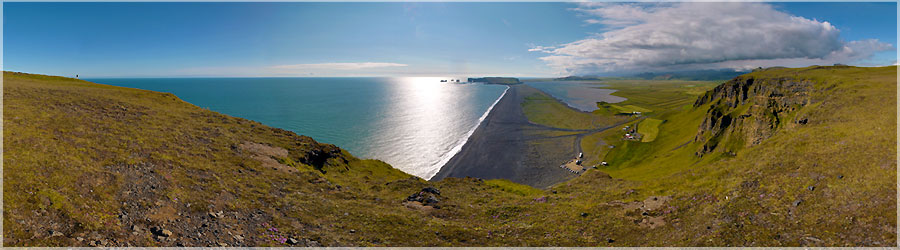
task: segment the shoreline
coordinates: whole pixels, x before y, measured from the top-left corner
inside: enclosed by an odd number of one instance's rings
[[[476,130],[481,126],[494,109],[497,104],[502,100],[509,90],[511,86],[507,86],[507,87],[504,91],[492,104],[483,114],[479,119],[475,126],[467,132],[465,136],[449,151],[442,156],[440,161],[432,166],[438,166],[437,170],[425,179],[429,181],[442,170],[449,161],[459,153],[462,149],[471,139]]]
[[[573,146],[576,136],[551,136],[547,134],[558,131],[530,123],[525,116],[521,106],[525,96],[534,93],[541,93],[538,89],[523,84],[510,86],[481,123],[469,137],[458,153],[449,159],[429,181],[437,181],[449,177],[471,177],[487,179],[504,179],[539,188],[546,188],[552,185],[576,177],[570,173],[558,169],[559,163],[571,159],[578,149]]]

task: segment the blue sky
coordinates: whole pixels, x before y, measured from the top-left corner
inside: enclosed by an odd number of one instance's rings
[[[886,65],[896,63],[896,3],[752,3],[748,6],[652,4],[506,3],[3,3],[3,70],[70,76],[77,74],[86,77],[266,76],[415,76],[470,75],[549,76],[576,74],[707,68],[736,68],[773,64],[784,65],[840,62],[861,65]],[[772,21],[758,20],[761,27],[793,27],[773,30],[771,34],[782,34],[759,43],[768,46],[784,46],[776,51],[718,51],[731,44],[691,45],[735,41],[768,31],[747,29],[744,33],[707,36],[717,39],[682,37],[678,34],[697,33],[686,26],[651,25],[656,20],[670,18],[676,23],[683,18],[670,13],[707,13],[710,7],[726,14],[733,9],[755,9],[757,15],[773,15]],[[638,20],[616,15],[614,11],[622,8],[641,11],[647,19]],[[673,54],[663,47],[686,46],[691,55],[672,58]],[[648,35],[673,34],[666,40],[641,40]],[[710,24],[729,32],[735,24],[716,22]],[[808,21],[777,17],[781,14],[803,17]],[[625,60],[622,56],[657,60],[647,61]],[[690,44],[672,44],[686,39],[694,42]],[[661,44],[659,49],[646,45]],[[708,20],[719,20],[712,14]],[[832,31],[824,21],[837,29]],[[781,26],[777,21],[789,22]]]

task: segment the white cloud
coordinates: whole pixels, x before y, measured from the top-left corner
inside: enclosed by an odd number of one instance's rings
[[[282,65],[272,66],[273,69],[294,70],[354,70],[375,68],[392,67],[405,67],[409,65],[405,64],[395,63],[375,62],[360,62],[356,63],[326,63],[306,64],[302,64]]]
[[[532,48],[527,51],[534,52],[540,52],[551,53],[552,50],[556,48],[555,47],[549,46],[532,46]]]
[[[741,69],[774,66],[804,66],[814,64],[848,63],[869,58],[876,52],[895,49],[892,45],[875,40],[845,41],[840,38],[840,31],[828,22],[807,19],[776,10],[771,5],[763,3],[693,3],[665,3],[657,4],[583,3],[573,10],[588,16],[585,23],[602,25],[603,32],[581,40],[556,46],[533,46],[529,51],[547,53],[542,59],[561,74],[591,74],[607,72],[658,71],[722,68]]]

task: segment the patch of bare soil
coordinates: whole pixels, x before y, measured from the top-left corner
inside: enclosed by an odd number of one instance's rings
[[[242,151],[250,154],[251,158],[261,162],[263,167],[291,173],[298,172],[296,168],[281,163],[275,158],[284,159],[288,158],[288,151],[283,148],[270,146],[258,143],[250,142],[244,142],[238,146]]]
[[[664,208],[666,208],[666,203],[672,198],[669,196],[652,196],[642,201],[638,201],[625,203],[620,201],[609,202],[608,205],[617,206],[621,206],[623,210],[623,216],[624,218],[633,222],[642,227],[653,229],[659,227],[666,225]]]

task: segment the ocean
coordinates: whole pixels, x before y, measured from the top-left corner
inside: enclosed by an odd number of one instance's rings
[[[448,78],[411,77],[386,78],[346,78],[102,78],[85,80],[105,84],[171,93],[192,104],[228,115],[249,119],[311,137],[320,142],[334,144],[361,158],[380,159],[407,173],[429,180],[459,150],[490,109],[505,92],[507,86],[495,85],[446,83],[439,80]]]
[[[608,103],[615,103],[625,101],[626,98],[610,95],[617,90],[603,89],[603,85],[592,82],[570,81],[552,81],[550,82],[527,82],[526,84],[541,90],[549,94],[557,99],[561,100],[570,106],[581,111],[590,112],[598,109],[596,102],[604,101]]]

